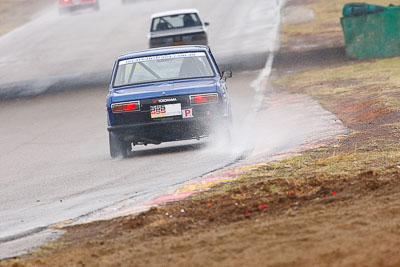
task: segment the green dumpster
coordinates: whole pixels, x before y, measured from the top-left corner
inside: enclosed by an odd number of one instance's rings
[[[383,7],[372,5],[354,3],[354,4],[345,5],[343,12],[344,17],[341,18],[341,23],[344,33],[346,48],[346,55],[351,58],[358,59],[364,59],[382,57],[387,57],[400,55],[400,6],[391,6],[383,8]]]

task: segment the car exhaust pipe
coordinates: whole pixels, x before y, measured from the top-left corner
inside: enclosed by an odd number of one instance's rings
[[[161,144],[161,141],[153,139],[143,137],[139,137],[134,135],[124,136],[124,141],[129,142],[133,142],[134,145],[143,145],[147,146],[149,144],[154,144],[156,145]]]
[[[157,145],[161,144],[161,141],[148,138],[140,137],[140,142],[141,142],[146,145],[149,144],[153,144]]]

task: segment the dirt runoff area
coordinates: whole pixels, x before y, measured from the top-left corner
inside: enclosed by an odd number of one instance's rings
[[[310,19],[299,20],[286,25],[282,28],[282,49],[276,57],[272,83],[276,90],[305,94],[320,102],[324,107],[337,115],[349,129],[349,134],[335,143],[308,151],[300,155],[269,163],[242,176],[237,181],[219,186],[206,193],[197,195],[187,200],[168,204],[137,215],[66,228],[68,233],[55,242],[46,245],[29,255],[0,262],[0,266],[400,266],[400,87],[400,57],[359,61],[352,61],[345,58],[339,19],[344,1],[318,0],[287,1],[292,10],[302,8]]]
[[[0,0],[0,36],[30,21],[40,14],[44,9],[56,4],[56,0]]]

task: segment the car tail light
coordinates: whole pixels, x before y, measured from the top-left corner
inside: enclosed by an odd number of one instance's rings
[[[200,35],[195,35],[192,37],[192,41],[206,40],[204,39],[206,39],[206,35],[204,34],[198,34]]]
[[[200,104],[213,103],[218,101],[218,94],[214,93],[210,94],[208,94],[194,95],[190,96],[190,103],[193,104]]]
[[[72,4],[72,0],[59,0],[59,3],[62,4]]]
[[[125,102],[112,104],[111,107],[113,113],[130,112],[136,111],[140,111],[140,101],[132,101],[130,102]]]
[[[152,46],[155,46],[160,45],[165,43],[163,39],[151,39],[151,41],[150,41]]]

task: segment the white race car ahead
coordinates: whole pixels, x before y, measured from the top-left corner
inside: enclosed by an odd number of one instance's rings
[[[149,48],[172,46],[183,45],[208,45],[208,37],[206,31],[206,27],[210,24],[207,22],[203,23],[200,19],[197,9],[186,9],[184,10],[177,10],[153,14],[151,18],[151,27],[149,37]]]

